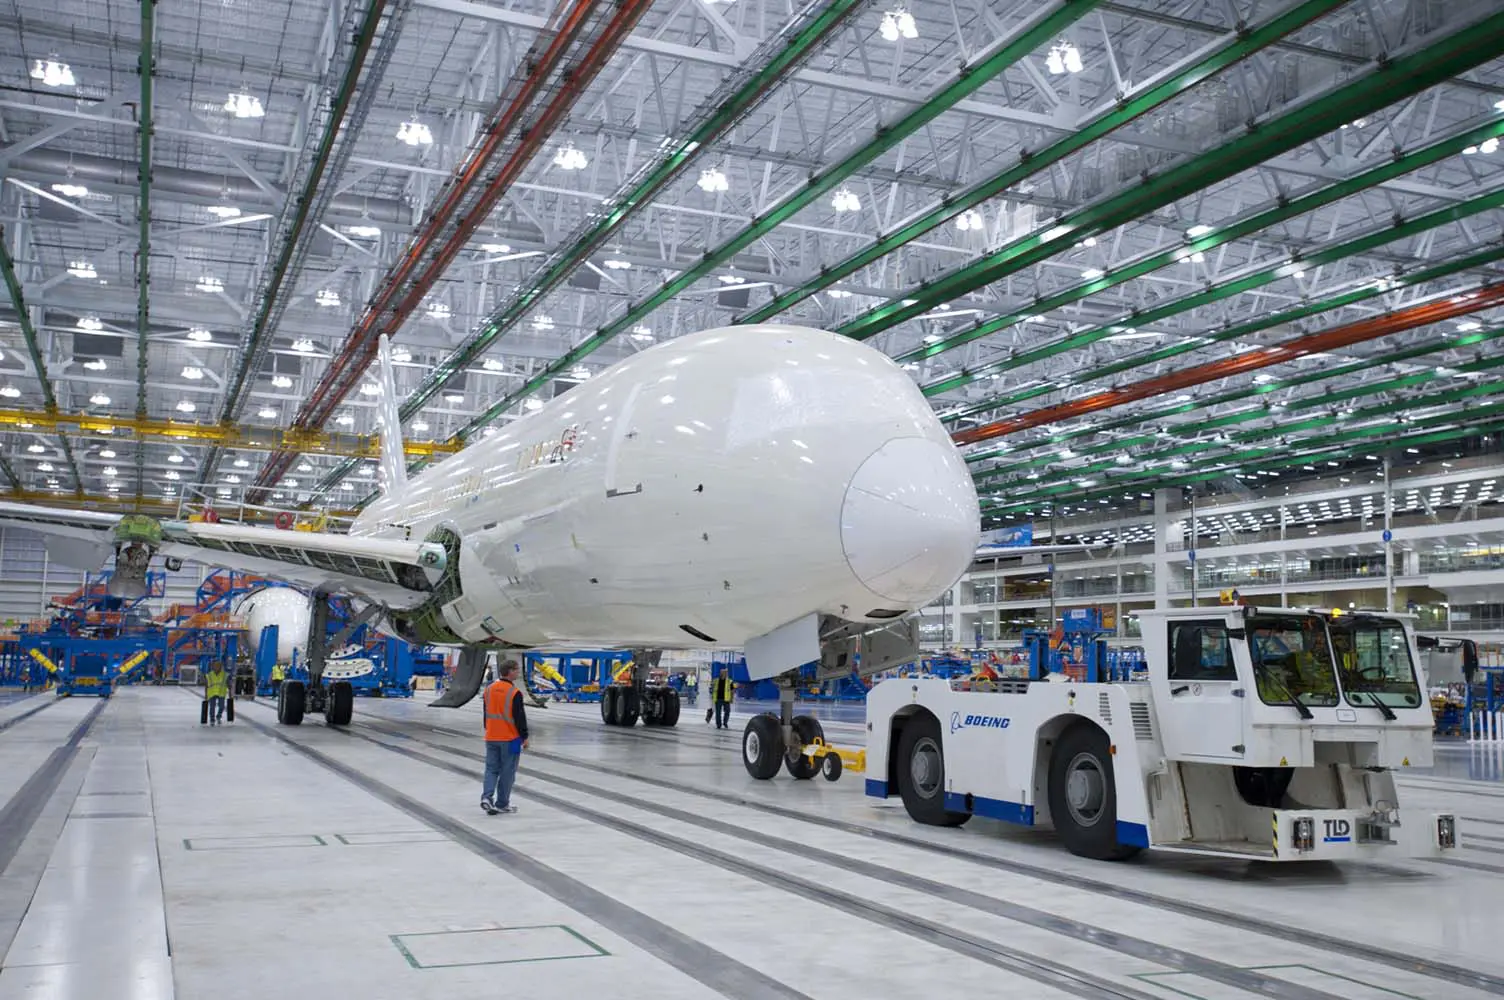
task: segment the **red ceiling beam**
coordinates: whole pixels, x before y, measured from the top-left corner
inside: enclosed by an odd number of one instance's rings
[[[952,434],[952,440],[961,447],[1025,430],[1290,361],[1306,355],[1325,352],[1464,315],[1504,303],[1504,284],[1487,285],[1476,291],[1396,311],[1296,338],[1279,345],[1245,352],[1230,357],[1035,410]]]

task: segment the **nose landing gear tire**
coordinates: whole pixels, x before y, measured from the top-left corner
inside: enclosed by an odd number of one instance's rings
[[[799,746],[788,748],[785,758],[785,765],[790,775],[799,780],[809,780],[819,773],[819,766],[813,759],[799,751],[801,747],[811,743],[817,738],[824,739],[823,728],[818,720],[808,715],[800,715],[793,718],[791,725],[800,742]]]
[[[744,730],[742,750],[744,764],[749,774],[755,779],[766,780],[773,778],[777,774],[782,762],[783,752],[781,726],[777,718],[767,713],[750,718]]]
[[[1057,740],[1049,765],[1048,796],[1051,820],[1065,846],[1071,853],[1096,860],[1124,860],[1137,854],[1141,848],[1118,843],[1113,763],[1106,734],[1094,725],[1078,723],[1064,731]]]
[[[907,812],[916,821],[927,825],[944,826],[960,826],[970,819],[971,813],[947,810],[945,806],[945,774],[942,736],[939,723],[933,716],[922,714],[910,719],[904,726],[898,742],[897,775],[899,790]]]
[[[302,722],[305,710],[306,694],[304,683],[300,681],[288,681],[284,680],[279,690],[277,708],[277,722],[286,725],[298,725]]]
[[[324,711],[326,723],[331,726],[348,726],[352,720],[354,698],[352,685],[347,681],[339,681],[331,684],[325,703]]]

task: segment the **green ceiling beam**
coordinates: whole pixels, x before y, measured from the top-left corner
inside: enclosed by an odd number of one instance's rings
[[[53,414],[58,411],[58,405],[42,353],[36,329],[33,323],[7,241],[4,227],[0,225],[0,275],[4,281],[43,397],[45,409]],[[82,496],[82,484],[80,472],[67,437],[59,433],[58,440],[74,480],[74,493]],[[0,457],[0,466],[15,489],[22,489],[22,484],[9,462]]]
[[[914,360],[937,347],[947,351],[1022,322],[1029,316],[1049,312],[1160,269],[1177,264],[1194,252],[1203,252],[1295,218],[1434,163],[1488,139],[1504,136],[1504,112],[1496,112],[1490,122],[1392,159],[1349,178],[1263,211],[1167,250],[1158,252],[1030,304],[1027,308],[986,321],[935,344],[899,356],[898,361]],[[1136,311],[1114,324],[1104,325],[998,361],[942,377],[922,387],[927,396],[958,388],[993,373],[1019,368],[1098,341],[1130,326],[1149,324],[1277,281],[1297,270],[1337,261],[1421,230],[1456,220],[1441,211],[1309,254],[1302,254],[1147,310]]]
[[[483,320],[475,333],[425,377],[399,409],[403,421],[416,414],[453,376],[469,365],[594,253],[638,210],[646,205],[686,169],[696,157],[771,93],[778,82],[822,47],[835,31],[867,0],[834,0],[821,8],[811,7],[746,61],[757,68],[741,79],[732,78],[703,104],[703,121],[684,138],[674,140],[623,186],[623,190],[602,204],[587,222],[583,232],[553,256],[534,277]]]
[[[1088,236],[1100,235],[1222,181],[1272,157],[1286,153],[1329,132],[1496,58],[1504,46],[1504,14],[1504,10],[1480,19],[1399,57],[1385,59],[1342,85],[1314,95],[1289,110],[1250,127],[1247,132],[1120,193],[1067,214],[1047,227],[1014,241],[911,292],[898,296],[842,325],[837,332],[861,341],[986,285],[1042,262]],[[912,357],[930,357],[936,345],[927,345]]]
[[[1258,384],[1197,402],[1185,403],[1148,411],[1101,426],[1087,425],[1013,448],[999,449],[989,457],[1010,456],[1008,466],[995,466],[975,472],[977,483],[992,483],[1006,474],[1042,466],[1055,460],[1052,455],[1020,460],[1013,458],[1021,452],[1068,443],[1075,439],[1133,425],[1151,424],[1189,411],[1266,395],[1284,389],[1326,380],[1443,351],[1473,346],[1504,338],[1503,326],[1343,365],[1319,370],[1299,377]],[[1422,383],[1441,377],[1432,368],[1426,371],[1336,392],[1321,392],[1276,405],[1285,412],[1334,403],[1382,391]],[[1078,449],[1078,454],[1088,455],[1158,444],[1162,439],[1157,432],[1110,440]],[[1222,425],[1220,417],[1206,421],[1171,425],[1167,431],[1176,435],[1202,432]],[[1484,371],[1504,364],[1504,355],[1496,359],[1483,359],[1447,367],[1460,372]],[[1267,403],[1241,412],[1238,422],[1271,412],[1271,404]]]
[[[1492,405],[1433,415],[1409,421],[1396,421],[1300,441],[1243,448],[1241,453],[1255,460],[1270,453],[1285,455],[1297,448],[1322,448],[1382,436],[1395,436],[1409,429],[1465,421],[1487,420],[1504,414],[1504,401]],[[1007,506],[1044,500],[1062,494],[1071,496],[1073,501],[1081,495],[1080,478],[1101,474],[1114,467],[1114,463],[1099,463],[1042,480],[1004,502]],[[1457,401],[1474,396],[1496,394],[1501,387],[1496,381],[1355,411],[1350,419],[1358,420]],[[1167,485],[1163,469],[1143,469],[1115,477],[1096,494],[1103,495],[1146,485]],[[1232,448],[1233,442],[1197,442],[1135,457],[1136,462],[1169,458],[1193,446]],[[1262,429],[1258,434],[1265,439],[1279,436],[1286,424]],[[1298,421],[1308,429],[1331,427],[1332,420]],[[1214,458],[1241,468],[1245,460],[1229,456]],[[1212,475],[1227,475],[1224,469]]]
[[[1401,276],[1389,277],[1385,286],[1372,283],[1322,299],[1315,300],[1214,331],[1206,331],[1184,342],[1125,358],[1072,376],[1069,383],[1074,385],[1096,380],[1203,348],[1211,344],[1231,341],[1384,295],[1400,288],[1415,287],[1470,270],[1495,264],[1504,259],[1504,248],[1492,247],[1487,249]],[[1046,383],[983,399],[941,414],[941,420],[947,422],[1047,395],[1058,390],[1060,385]],[[1082,336],[1123,330],[1121,322],[1082,332]],[[968,456],[968,462],[988,455],[986,451]]]
[[[140,77],[140,102],[138,110],[139,151],[138,156],[138,245],[136,267],[138,294],[137,315],[138,337],[136,419],[146,420],[148,412],[148,369],[150,288],[149,284],[151,244],[150,239],[151,208],[150,193],[152,168],[154,49],[154,10],[157,0],[140,0],[140,49],[138,59],[138,70]],[[135,450],[136,497],[138,504],[144,491],[145,466],[145,449],[139,445]]]
[[[1020,162],[954,195],[889,234],[881,235],[874,244],[833,265],[822,267],[818,276],[778,296],[734,321],[739,324],[760,323],[847,277],[968,210],[1049,169],[1068,156],[1163,105],[1216,74],[1344,5],[1349,0],[1306,0],[1252,30],[1241,28],[1211,43],[1207,52],[1158,82],[1149,82],[1140,93],[1122,96],[1112,107],[1040,150],[1022,150],[1019,155]]]
[[[760,215],[698,261],[540,371],[521,386],[466,424],[455,436],[460,443],[544,385],[656,310],[851,176],[1045,44],[1059,37],[1062,31],[1091,11],[1100,0],[1053,0],[989,56],[976,64],[964,66],[956,78],[891,125],[878,125],[874,138],[842,159],[810,175],[803,186]]]

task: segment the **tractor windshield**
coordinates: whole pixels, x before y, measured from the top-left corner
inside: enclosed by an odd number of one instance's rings
[[[1336,678],[1326,629],[1321,618],[1314,615],[1276,615],[1253,617],[1248,626],[1249,642],[1258,694],[1267,705],[1294,704],[1328,707],[1338,705]]]
[[[1423,702],[1413,663],[1407,634],[1399,621],[1375,616],[1356,615],[1335,617],[1328,624],[1346,698],[1353,705],[1373,706],[1381,703],[1393,707],[1415,708]]]

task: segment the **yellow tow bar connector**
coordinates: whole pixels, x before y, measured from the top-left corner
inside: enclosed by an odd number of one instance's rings
[[[817,737],[810,743],[805,745],[802,752],[818,765],[828,781],[836,781],[840,776],[845,768],[858,773],[864,773],[866,768],[866,749],[855,750],[833,746],[826,743],[821,737]]]
[[[54,674],[58,672],[58,668],[56,664],[36,648],[32,648],[27,651],[33,659],[45,668],[49,673]]]

